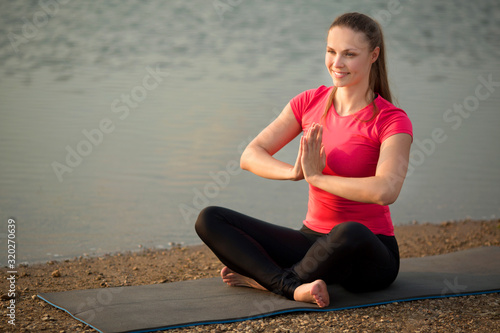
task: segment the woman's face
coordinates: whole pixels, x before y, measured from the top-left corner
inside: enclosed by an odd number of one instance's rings
[[[380,50],[378,46],[372,51],[370,51],[368,42],[363,32],[356,32],[349,28],[345,27],[335,26],[328,32],[325,60],[325,64],[332,78],[334,86],[339,87],[344,87],[353,86],[362,83],[368,84],[369,75],[372,63],[376,61]]]

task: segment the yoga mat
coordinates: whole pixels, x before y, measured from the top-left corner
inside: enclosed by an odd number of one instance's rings
[[[388,288],[381,291],[353,294],[338,286],[329,286],[331,305],[327,308],[320,308],[312,304],[292,301],[268,292],[241,287],[228,287],[219,278],[213,278],[152,285],[94,289],[39,294],[38,297],[52,305],[65,311],[75,318],[101,332],[148,332],[197,325],[241,321],[290,312],[321,311],[331,311],[422,299],[500,292],[500,247],[484,247],[447,254],[418,258],[402,259],[400,273],[395,282]]]

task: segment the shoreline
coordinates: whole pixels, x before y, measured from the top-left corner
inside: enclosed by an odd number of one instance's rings
[[[42,265],[52,263],[73,261],[77,260],[93,258],[126,255],[131,255],[135,253],[139,253],[145,251],[168,251],[172,249],[188,247],[196,247],[204,245],[200,239],[200,243],[190,244],[184,244],[184,242],[176,243],[178,242],[168,242],[168,247],[154,246],[150,247],[146,247],[141,244],[138,244],[136,249],[128,249],[98,253],[83,253],[79,255],[73,255],[65,256],[59,255],[58,257],[31,261],[23,261],[16,265],[19,267],[28,267],[36,265]],[[407,227],[418,226],[425,227],[441,226],[450,224],[473,223],[488,223],[498,221],[500,221],[500,218],[490,218],[474,219],[466,217],[468,218],[456,220],[449,220],[437,222],[420,221],[414,220],[401,225],[394,225],[395,230],[403,229]]]
[[[16,330],[23,332],[45,330],[59,332],[96,332],[89,327],[37,298],[37,293],[163,283],[186,280],[216,277],[223,266],[205,245],[174,246],[169,249],[145,249],[96,256],[82,257],[18,266],[16,279]],[[463,331],[472,332],[493,331],[500,326],[500,298],[498,294],[457,297],[438,300],[426,300],[334,312],[285,315],[235,323],[192,327],[171,330],[167,332],[242,330],[261,332],[300,332],[307,331],[328,332],[338,325],[348,332],[381,330],[386,331],[416,331],[425,332],[446,331]],[[454,222],[446,221],[439,224],[421,223],[394,227],[399,244],[401,258],[417,257],[441,254],[482,246],[500,246],[500,219],[488,220],[466,220]],[[3,318],[0,324],[0,331],[10,331],[13,327],[7,323],[7,307],[9,300],[6,294],[7,286],[7,268],[1,267],[3,277],[1,281]]]

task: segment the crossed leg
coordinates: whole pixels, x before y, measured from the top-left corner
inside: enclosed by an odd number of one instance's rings
[[[226,267],[221,270],[221,276],[224,282],[231,286],[243,286],[263,290],[268,290],[298,301],[314,303],[321,307],[327,306],[330,302],[326,283],[339,283],[346,286],[352,282],[352,289],[378,289],[391,282],[395,276],[388,262],[400,262],[395,258],[391,258],[385,245],[366,226],[353,222],[344,223],[334,228],[329,234],[311,238],[299,231],[275,225],[220,207],[209,207],[201,212],[196,225],[196,230],[201,239],[206,243]],[[391,276],[386,277],[388,271]]]
[[[296,288],[294,292],[294,300],[309,303],[315,303],[320,307],[325,307],[329,305],[329,296],[326,283],[322,280],[319,279],[313,282],[303,284]],[[268,290],[251,278],[244,276],[233,271],[226,266],[221,271],[221,276],[224,282],[230,286],[248,287],[260,290]]]

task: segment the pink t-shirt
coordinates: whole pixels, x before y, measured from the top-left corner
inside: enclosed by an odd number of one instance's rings
[[[412,124],[406,113],[378,95],[375,100],[378,110],[376,117],[372,120],[367,122],[373,115],[373,108],[371,104],[352,115],[342,117],[338,115],[333,106],[329,111],[326,119],[322,119],[328,98],[333,88],[322,86],[318,88],[305,91],[295,97],[290,101],[291,107],[297,120],[302,127],[303,131],[307,131],[313,122],[323,124],[323,142],[327,158],[327,164],[322,174],[346,177],[367,177],[374,176],[380,152],[381,143],[390,136],[399,133],[406,133],[412,135]],[[394,232],[389,207],[376,204],[361,203],[343,198],[309,185],[309,194],[308,211],[304,224],[312,230],[323,233],[327,233],[335,226],[343,222],[352,221],[361,223],[368,227],[373,233],[392,236]]]

